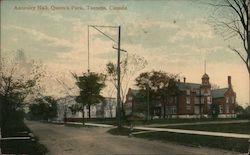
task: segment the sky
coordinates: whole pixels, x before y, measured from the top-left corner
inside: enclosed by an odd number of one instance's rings
[[[241,45],[240,40],[236,38],[227,40],[214,31],[213,27],[209,24],[209,20],[214,10],[214,8],[200,0],[158,0],[154,1],[144,0],[110,0],[104,1],[98,0],[84,1],[80,0],[40,1],[31,0],[13,1],[1,1],[1,48],[2,56],[8,55],[22,48],[27,58],[42,61],[54,76],[69,77],[71,72],[81,73],[87,71],[88,46],[88,25],[98,25],[121,26],[121,48],[126,50],[130,54],[136,54],[142,56],[147,60],[148,64],[142,71],[160,70],[181,75],[181,77],[186,77],[187,82],[201,83],[201,78],[205,71],[204,66],[206,60],[206,72],[210,78],[210,82],[218,85],[222,88],[227,86],[227,76],[232,76],[232,81],[233,87],[237,95],[237,101],[242,105],[248,102],[249,92],[248,74],[246,68],[241,60],[236,53],[229,50],[228,45],[241,49]],[[109,39],[91,27],[89,30],[90,67],[90,71],[101,72],[105,71],[105,64],[108,62],[116,62],[117,53],[112,47],[117,45],[115,42]],[[99,29],[107,34],[117,41],[118,31],[116,28],[101,28]],[[132,80],[130,87],[135,87]],[[113,9],[118,7],[122,9],[118,10]],[[54,87],[52,92],[58,90]],[[50,88],[49,83],[46,87]]]

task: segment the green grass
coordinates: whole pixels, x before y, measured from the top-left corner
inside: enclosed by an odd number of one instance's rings
[[[224,121],[239,120],[238,118],[221,118],[217,119],[207,118],[198,119],[200,118],[187,119],[181,118],[168,118],[164,119],[158,119],[146,121],[144,120],[134,122],[138,125],[142,125],[147,124],[145,125],[154,124],[167,124],[184,123],[190,123],[201,122],[218,121]]]
[[[180,129],[192,130],[207,131],[218,132],[235,133],[246,134],[250,134],[250,124],[248,123],[231,123],[229,124],[208,124],[196,125],[192,125],[174,126],[167,126],[163,128],[167,128]]]
[[[229,138],[221,137],[205,136],[197,135],[183,134],[164,132],[153,132],[151,133],[147,133],[135,135],[135,137],[143,138],[151,140],[159,140],[163,142],[173,142],[178,143],[184,145],[195,146],[199,146],[217,148],[224,149],[237,152],[246,153],[248,149],[248,139]]]
[[[240,120],[237,118],[226,118],[214,119],[208,118],[196,119],[192,119],[174,118],[167,118],[165,119],[158,119],[146,121],[147,120],[139,120],[133,121],[133,124],[136,125],[142,125],[159,124],[167,124],[184,123],[189,123],[200,122],[217,121],[225,121],[236,120]],[[85,122],[88,123],[106,124],[111,125],[116,125],[117,123],[117,122],[116,118],[85,118]],[[68,118],[68,120],[66,121],[73,122],[82,122],[82,119],[80,118]],[[129,121],[123,121],[123,124],[128,125],[129,125]]]
[[[135,137],[142,138],[150,140],[156,140],[164,142],[172,142],[184,145],[193,146],[197,147],[200,146],[207,147],[224,149],[237,152],[246,153],[248,149],[248,139],[228,138],[221,137],[207,136],[196,135],[184,134],[165,132],[147,132],[149,133],[145,133],[133,135]],[[115,128],[110,130],[107,132],[114,135],[118,135],[127,136],[130,134],[130,130],[128,128],[124,128],[118,129],[120,128]],[[141,131],[143,130],[137,130],[133,132]]]

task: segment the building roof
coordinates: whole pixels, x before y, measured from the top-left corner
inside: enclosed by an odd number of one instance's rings
[[[178,88],[181,90],[185,90],[189,89],[193,90],[200,89],[201,84],[200,86],[200,84],[192,83],[185,83],[181,82],[179,83],[178,84]]]
[[[220,89],[216,89],[211,91],[212,93],[212,97],[215,98],[220,98],[224,97],[224,95],[228,89],[229,88],[222,88]]]
[[[202,79],[209,79],[209,78],[208,74],[205,73],[202,77]]]

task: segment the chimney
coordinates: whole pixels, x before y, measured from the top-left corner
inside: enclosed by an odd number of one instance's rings
[[[186,77],[184,77],[184,83],[186,83]]]
[[[232,85],[231,82],[231,76],[228,76],[228,86],[230,89]]]

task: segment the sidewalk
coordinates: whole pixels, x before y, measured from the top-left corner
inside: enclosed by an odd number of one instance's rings
[[[166,124],[156,124],[144,125],[142,126],[149,127],[162,127],[173,126],[177,126],[192,125],[196,125],[211,124],[223,124],[238,123],[246,123],[250,121],[248,120],[232,120],[230,121],[214,121],[202,122],[186,123],[182,123]]]
[[[134,129],[142,130],[153,131],[161,131],[177,133],[189,134],[200,135],[211,136],[224,137],[237,138],[250,139],[250,135],[246,134],[229,133],[217,132],[200,131],[195,130],[191,130],[175,129],[158,128],[142,127],[134,127]]]
[[[102,127],[109,128],[113,128],[117,126],[105,124],[89,123],[85,123],[85,125],[90,126]],[[66,124],[78,125],[82,125],[82,123],[78,122],[66,122]]]

